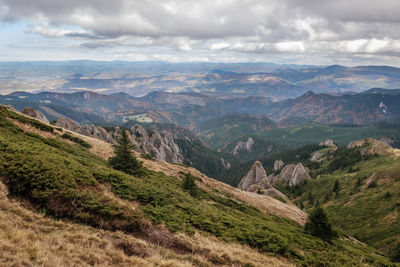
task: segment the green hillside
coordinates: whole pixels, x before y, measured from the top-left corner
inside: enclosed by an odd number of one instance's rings
[[[12,196],[30,203],[32,208],[52,218],[70,221],[110,231],[119,231],[152,241],[163,228],[164,224],[170,234],[164,233],[165,241],[156,240],[159,244],[178,250],[187,256],[186,261],[193,265],[200,265],[191,255],[197,252],[183,242],[178,235],[170,233],[180,232],[191,235],[196,231],[206,236],[211,235],[221,240],[243,244],[263,253],[287,258],[299,265],[318,265],[322,266],[357,265],[363,264],[388,266],[388,260],[374,249],[351,241],[342,233],[339,238],[330,243],[304,233],[303,227],[290,220],[262,213],[256,208],[209,189],[196,189],[196,195],[183,189],[181,180],[161,173],[148,170],[140,177],[131,176],[109,168],[104,160],[90,153],[88,149],[78,144],[67,142],[59,136],[58,131],[35,120],[21,116],[0,106],[0,168],[1,178]],[[31,125],[43,134],[25,133],[6,117]],[[235,264],[228,261],[228,265]],[[203,184],[199,179],[198,184]]]
[[[356,156],[353,152],[359,153],[359,150],[350,150],[346,149],[333,154],[333,157],[328,156],[328,160],[323,161],[319,166],[311,171],[315,175],[321,173],[319,178],[310,180],[306,183],[296,188],[280,187],[280,189],[290,196],[299,205],[312,210],[318,203],[325,208],[334,225],[365,243],[386,252],[400,242],[400,157],[392,155],[369,156],[363,159]]]

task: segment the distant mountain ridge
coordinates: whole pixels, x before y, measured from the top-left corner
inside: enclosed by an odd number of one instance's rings
[[[0,104],[10,104],[19,109],[29,106],[38,109],[48,117],[54,117],[53,113],[63,113],[62,108],[67,113],[79,112],[85,114],[90,114],[99,120],[120,122],[135,119],[136,114],[146,117],[151,121],[163,123],[172,123],[192,129],[207,121],[238,113],[266,116],[276,121],[285,121],[284,125],[291,121],[319,122],[328,124],[337,123],[346,123],[369,124],[386,119],[400,116],[400,89],[390,89],[374,88],[358,94],[345,94],[341,95],[317,94],[312,91],[308,91],[300,97],[273,103],[269,98],[253,96],[243,97],[236,96],[208,95],[197,93],[178,93],[154,92],[142,97],[133,97],[125,93],[107,95],[91,92],[81,92],[69,94],[46,92],[35,94],[17,92],[4,96],[0,96]]]
[[[90,91],[108,94],[124,92],[137,97],[145,95],[153,91],[176,92],[194,92],[206,94],[221,94],[269,97],[275,100],[281,100],[298,97],[310,90],[320,93],[342,93],[347,91],[360,92],[374,87],[387,88],[400,88],[400,72],[398,68],[387,66],[364,66],[348,67],[337,65],[328,66],[284,65],[252,62],[246,63],[201,63],[131,62],[116,61],[110,62],[96,62],[85,61],[47,62],[0,62],[0,72],[3,88],[0,93],[6,94],[16,91],[24,91],[34,92],[42,91],[65,92]]]

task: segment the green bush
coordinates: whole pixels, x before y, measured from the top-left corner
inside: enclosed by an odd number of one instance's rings
[[[69,133],[63,133],[65,134],[61,135],[61,138],[66,139],[67,139],[82,146],[86,148],[91,148],[92,146],[88,143],[80,138],[73,136]]]
[[[394,248],[390,250],[389,255],[390,258],[392,262],[400,262],[400,243],[398,243]]]
[[[189,173],[186,173],[183,178],[182,185],[183,190],[188,192],[192,197],[197,197],[199,194],[199,190],[195,182],[196,179],[197,178]]]

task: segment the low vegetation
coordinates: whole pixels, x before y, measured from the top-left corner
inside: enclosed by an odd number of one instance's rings
[[[91,145],[89,144],[85,141],[80,138],[79,138],[68,133],[65,133],[61,135],[61,138],[66,139],[67,139],[82,146],[86,148],[91,148]]]

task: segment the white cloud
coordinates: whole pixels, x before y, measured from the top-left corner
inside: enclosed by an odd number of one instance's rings
[[[219,43],[214,43],[210,46],[210,50],[220,50],[225,49],[231,46],[229,45],[231,44],[229,44],[225,42],[217,42]]]
[[[305,51],[305,47],[302,41],[294,41],[292,42],[280,42],[276,43],[273,45],[276,50],[280,52],[289,52],[293,53],[298,52],[303,52]]]

